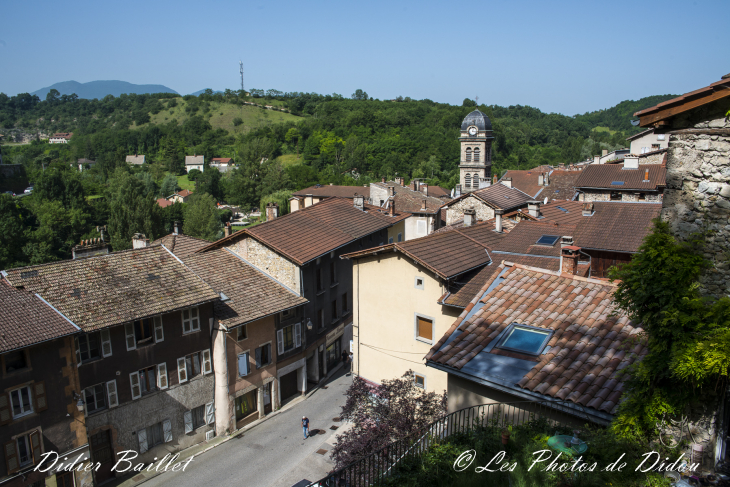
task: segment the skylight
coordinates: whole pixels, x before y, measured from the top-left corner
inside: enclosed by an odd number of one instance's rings
[[[555,244],[556,242],[560,237],[559,236],[549,235],[542,235],[538,241],[535,243],[538,245],[542,245],[551,246]]]
[[[624,181],[613,181],[612,180],[611,185],[624,185]]]
[[[569,213],[567,212],[569,211],[564,208],[560,206],[557,206],[558,209],[566,213]]]
[[[512,324],[510,329],[508,329],[503,340],[498,347],[502,349],[533,355],[540,355],[552,334],[552,331],[539,328],[516,324]]]

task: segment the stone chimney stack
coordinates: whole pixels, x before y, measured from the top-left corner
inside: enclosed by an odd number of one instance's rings
[[[539,173],[538,178],[538,185],[540,186],[544,186],[544,173]]]
[[[224,226],[224,237],[229,237],[231,233],[231,226],[230,222],[226,222]]]
[[[395,193],[395,187],[393,186],[388,186],[387,188],[388,196],[390,197],[394,197]]]
[[[276,203],[271,202],[267,204],[266,209],[266,221],[272,221],[278,217],[279,209],[279,205]]]
[[[138,233],[134,233],[132,240],[133,249],[145,248],[151,246],[149,241],[144,234]]]
[[[174,221],[173,224],[173,229],[174,227],[173,234],[176,235],[181,235],[182,233],[182,229],[181,222],[177,221]]]
[[[512,188],[512,178],[503,178],[501,182],[502,182],[502,184],[510,188]]]
[[[464,209],[464,217],[463,221],[464,223],[464,227],[468,227],[473,225],[476,221],[476,212],[474,208],[473,207],[469,207],[469,208]]]
[[[364,196],[359,194],[355,193],[354,198],[354,207],[362,211],[364,211]]]
[[[582,205],[582,215],[585,216],[592,216],[594,207],[594,204],[591,202],[587,202]]]
[[[98,256],[101,255],[105,255],[109,253],[109,246],[100,238],[91,239],[83,240],[77,245],[72,248],[72,257],[74,260]]]
[[[402,177],[396,177],[395,180],[396,184],[403,186],[404,184],[404,178]]]
[[[604,149],[603,148],[601,155],[601,157],[604,157],[608,155],[608,150]]]
[[[528,201],[528,211],[530,215],[534,218],[539,218],[540,216],[540,206],[541,202],[536,200],[531,200],[533,201]]]
[[[580,254],[580,247],[572,245],[568,245],[561,248],[561,272],[573,275],[576,275],[577,273],[578,262]]]
[[[390,196],[388,200],[388,205],[389,215],[392,217],[396,216],[395,215],[395,201],[394,196]]]
[[[422,204],[421,211],[426,211],[427,209],[427,202],[425,198],[422,200]]]
[[[503,225],[502,219],[504,212],[504,210],[500,209],[496,209],[495,212],[495,230],[498,234],[503,232],[502,223]]]
[[[428,184],[424,182],[420,186],[420,190],[423,194],[427,196],[428,192]]]

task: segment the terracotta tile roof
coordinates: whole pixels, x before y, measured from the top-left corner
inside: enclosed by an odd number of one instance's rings
[[[187,197],[193,194],[190,190],[184,189],[176,193],[182,197]]]
[[[232,158],[212,158],[210,163],[229,164],[232,162]]]
[[[172,233],[152,242],[153,245],[160,244],[164,245],[164,246],[178,257],[183,260],[191,254],[209,245],[209,241],[182,234],[172,234]]]
[[[576,181],[582,173],[582,171],[565,171],[555,170],[549,175],[548,185],[540,195],[540,199],[549,198],[549,201],[558,200],[572,200],[576,193]]]
[[[251,266],[226,249],[220,248],[205,253],[178,255],[183,261],[188,266],[217,292],[223,292],[229,301],[215,301],[215,312],[222,325],[228,328],[247,323],[309,302]]]
[[[379,211],[368,208],[364,211],[355,208],[352,201],[348,199],[333,197],[303,209],[237,232],[200,250],[202,252],[213,249],[247,236],[255,239],[299,265],[304,264],[335,249],[373,233],[387,228],[409,217],[410,214],[397,212],[395,217],[391,217]]]
[[[540,211],[541,216],[546,220],[553,221],[562,224],[566,224],[577,225],[582,223],[584,218],[582,215],[583,202],[579,201],[555,201],[541,206]]]
[[[550,235],[559,237],[566,236],[574,236],[576,232],[576,225],[559,224],[551,221],[529,221],[525,220],[518,223],[504,238],[494,250],[533,255],[560,256],[561,238],[559,238],[551,245],[538,245],[537,242],[543,235]],[[503,257],[494,256],[495,260]]]
[[[2,305],[0,309],[0,352],[6,352],[25,347],[48,340],[79,332],[79,329],[31,292],[17,289],[3,280],[0,284],[0,301]]]
[[[185,165],[203,165],[204,163],[204,156],[202,155],[194,155],[192,156],[185,156]]]
[[[371,184],[385,188],[390,187],[394,187],[394,197],[397,211],[404,211],[412,213],[437,213],[445,202],[442,199],[429,195],[406,186],[402,186],[396,182],[390,181],[386,183],[379,182]],[[426,202],[426,211],[422,210],[424,199]]]
[[[723,93],[727,93],[726,89],[723,91],[723,87],[730,86],[730,77],[722,77],[724,78],[707,86],[684,94],[680,96],[660,103],[656,105],[634,113],[634,117],[646,117],[646,116],[662,110],[671,106],[679,106],[688,102],[693,98],[698,98],[707,97],[714,94],[717,90]]]
[[[538,185],[538,175],[551,172],[552,168],[548,166],[540,166],[530,170],[509,170],[503,175],[501,180],[505,178],[512,178],[512,187],[517,189],[529,195],[534,199],[536,199],[538,195],[544,197],[544,186]]]
[[[361,186],[320,185],[316,185],[292,193],[292,197],[303,197],[310,194],[319,197],[329,197],[354,198],[355,194],[362,195],[367,199],[370,194],[370,188]]]
[[[512,388],[571,402],[610,414],[614,413],[623,391],[622,371],[647,353],[644,342],[631,342],[642,330],[640,326],[632,323],[624,313],[616,309],[612,298],[615,287],[606,281],[572,276],[514,264],[505,268],[505,272],[498,278],[487,281],[452,326],[425,357],[429,361],[484,380],[490,380]],[[501,377],[486,365],[495,355],[492,350],[499,336],[512,322],[552,330],[546,349],[533,366],[529,360],[518,361],[525,367],[516,373],[514,368]],[[476,306],[478,311],[468,316]],[[494,282],[494,288],[485,293]]]
[[[641,166],[637,169],[624,169],[623,164],[597,164],[587,166],[580,174],[580,177],[575,181],[575,188],[592,188],[609,189],[618,191],[623,190],[638,190],[655,191],[666,185],[666,167],[656,164],[646,164]],[[648,168],[649,172],[649,181],[643,183],[645,172]],[[615,185],[611,183],[617,181],[622,181],[623,185]]]
[[[437,186],[433,186],[429,185],[427,189],[428,195],[430,197],[442,198],[446,198],[451,199],[451,192],[443,187]]]
[[[62,261],[8,270],[6,279],[15,287],[23,286],[27,290],[38,294],[65,316],[85,331],[96,330],[142,318],[173,311],[219,299],[219,295],[161,245],[145,248],[111,253],[107,255],[83,259]]]
[[[494,208],[508,211],[527,206],[527,202],[533,200],[531,196],[517,189],[508,187],[500,183],[497,183],[483,189],[469,193],[462,194],[459,198],[453,199],[442,206],[447,207],[460,200],[472,195],[480,199]]]
[[[159,207],[164,208],[170,206],[174,204],[172,201],[168,200],[165,198],[158,198],[156,201]]]

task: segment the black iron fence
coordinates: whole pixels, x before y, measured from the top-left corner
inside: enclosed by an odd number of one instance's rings
[[[419,458],[434,444],[457,432],[468,432],[476,428],[488,426],[505,427],[509,425],[521,425],[533,420],[544,419],[554,426],[578,425],[593,420],[582,408],[572,403],[563,401],[526,401],[511,403],[496,403],[474,406],[453,412],[433,422],[424,430],[400,439],[377,451],[332,473],[318,481],[312,483],[307,487],[367,487],[381,482],[389,476],[397,465],[405,459]]]

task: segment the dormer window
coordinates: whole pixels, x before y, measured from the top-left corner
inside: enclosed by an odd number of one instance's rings
[[[506,331],[502,340],[496,347],[500,349],[537,356],[541,354],[545,348],[553,332],[546,329],[513,323]]]

